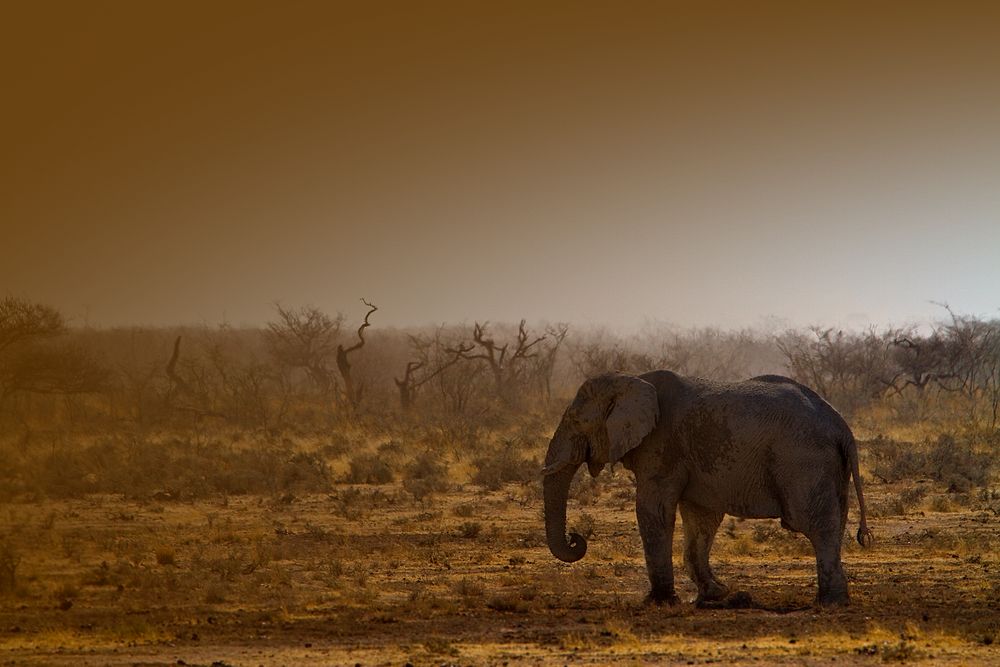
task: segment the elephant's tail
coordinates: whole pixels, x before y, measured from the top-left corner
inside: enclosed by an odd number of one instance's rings
[[[850,433],[846,442],[847,455],[851,474],[854,480],[854,484],[859,506],[860,520],[859,526],[856,537],[857,541],[864,547],[870,546],[873,540],[873,533],[867,528],[866,511],[866,507],[863,494],[862,483],[859,470],[858,453],[856,440]]]

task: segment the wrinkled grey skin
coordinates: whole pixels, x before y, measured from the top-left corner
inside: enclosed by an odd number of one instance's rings
[[[729,592],[709,566],[709,551],[724,514],[750,518],[779,518],[785,528],[805,534],[815,549],[818,578],[818,601],[822,604],[845,604],[849,593],[840,555],[847,515],[850,477],[854,476],[861,517],[857,538],[865,546],[869,540],[854,437],[843,418],[812,390],[785,377],[768,375],[737,383],[721,383],[681,376],[669,371],[656,371],[636,377],[614,373],[586,381],[565,413],[549,445],[543,476],[547,543],[554,556],[569,563],[581,559],[586,551],[586,540],[577,534],[566,536],[566,507],[570,481],[583,462],[595,477],[607,464],[619,461],[636,476],[636,513],[651,585],[650,601],[676,603],[671,554],[676,510],[680,509],[685,537],[684,559],[687,572],[698,589],[698,601],[720,600]]]

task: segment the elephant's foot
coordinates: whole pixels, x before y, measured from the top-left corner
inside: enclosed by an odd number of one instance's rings
[[[849,596],[846,589],[840,589],[842,590],[820,591],[816,601],[820,606],[827,607],[847,606],[849,603]]]
[[[822,606],[843,606],[849,604],[848,581],[838,560],[830,564],[820,562],[818,569],[818,588],[817,603]]]
[[[713,579],[703,586],[699,586],[699,593],[694,604],[700,604],[706,602],[716,601],[724,599],[729,593],[729,588],[717,580]]]
[[[696,601],[696,606],[701,609],[745,609],[752,608],[756,606],[750,594],[744,591],[739,591],[725,598],[716,600],[702,600]]]
[[[648,605],[667,605],[672,606],[680,603],[680,600],[673,589],[667,590],[659,590],[654,588],[645,598],[644,603]]]

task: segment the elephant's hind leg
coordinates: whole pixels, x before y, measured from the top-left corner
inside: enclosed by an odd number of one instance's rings
[[[698,593],[697,602],[720,600],[728,594],[728,588],[717,579],[711,569],[709,562],[709,554],[716,534],[724,514],[711,511],[689,502],[681,502],[680,509],[685,539],[684,559],[687,573],[697,587]]]
[[[818,602],[822,605],[838,605],[847,604],[849,600],[847,580],[840,557],[842,534],[838,531],[830,530],[808,535],[816,553],[818,584]]]
[[[810,507],[809,526],[805,533],[814,548],[816,557],[818,582],[818,602],[823,605],[837,605],[849,603],[848,584],[841,560],[841,552],[845,519],[846,500],[842,493],[839,502],[836,492],[833,488],[827,488],[824,493],[815,494],[816,501]]]

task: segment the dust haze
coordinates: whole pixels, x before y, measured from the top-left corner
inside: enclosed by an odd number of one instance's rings
[[[1000,116],[1000,14],[990,3],[506,3],[494,6],[459,3],[59,3],[7,7],[0,29],[0,67],[5,83],[0,132],[0,662],[31,665],[310,664],[827,663],[995,664],[1000,623],[998,448],[1000,444]],[[855,543],[860,507],[851,499],[841,555],[852,595],[849,606],[817,605],[817,565],[811,541],[779,519],[724,518],[711,545],[711,565],[732,594],[713,601],[685,573],[684,521],[678,520],[672,547],[678,602],[654,605],[636,510],[638,474],[622,464],[568,479],[567,530],[590,543],[585,560],[561,563],[545,529],[556,525],[541,478],[569,406],[590,377],[637,377],[659,368],[724,385],[774,373],[811,387],[843,417],[856,439],[873,546]],[[606,432],[573,451],[593,458]]]
[[[502,7],[391,3],[379,8],[304,3],[282,12],[265,2],[136,6],[112,1],[95,7],[59,3],[11,8],[1,36],[5,93],[0,208],[8,250],[0,274],[6,292],[55,305],[77,322],[97,325],[264,324],[274,301],[314,304],[328,311],[342,310],[361,295],[379,295],[386,323],[400,326],[476,319],[561,321],[635,327],[648,318],[688,326],[751,327],[770,315],[796,325],[863,326],[928,320],[938,315],[931,299],[970,313],[996,314],[1000,141],[997,14],[988,3],[847,5],[636,3],[621,9],[594,3],[507,3]]]

